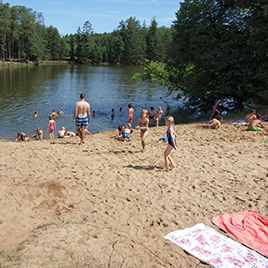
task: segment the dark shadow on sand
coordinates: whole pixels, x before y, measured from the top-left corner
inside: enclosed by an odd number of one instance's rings
[[[147,170],[153,170],[157,169],[161,170],[163,169],[162,167],[150,165],[148,166],[132,165],[126,165],[128,166],[123,166],[123,168],[129,168],[139,170],[144,170],[142,169]]]

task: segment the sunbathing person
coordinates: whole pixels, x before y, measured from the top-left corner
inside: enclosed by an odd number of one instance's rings
[[[221,116],[219,119],[213,118],[213,119],[209,121],[208,126],[209,128],[214,129],[218,129],[222,123],[223,119]]]
[[[250,123],[252,120],[257,118],[256,114],[256,110],[252,110],[251,113],[246,116],[245,121],[246,123]]]
[[[264,127],[260,119],[261,119],[261,115],[257,115],[257,118],[252,120],[249,124],[248,127],[248,129],[246,130],[251,131],[258,131],[262,130],[263,126]]]

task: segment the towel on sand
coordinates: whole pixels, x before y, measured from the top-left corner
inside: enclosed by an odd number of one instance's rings
[[[212,218],[212,223],[213,223],[223,230],[229,233],[245,245],[257,251],[267,257],[268,257],[268,223],[260,214],[255,211],[248,211],[230,214],[225,214],[221,216]]]
[[[267,259],[256,252],[247,248],[239,243],[231,239],[226,237],[218,232],[212,228],[201,223],[192,227],[183,230],[179,230],[172,232],[165,236],[166,239],[168,239],[182,248],[200,260],[209,264],[213,267],[220,268],[232,268],[236,267],[251,268],[268,268],[268,259]]]

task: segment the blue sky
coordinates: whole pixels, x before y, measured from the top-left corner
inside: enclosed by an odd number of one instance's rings
[[[79,26],[83,26],[84,22],[89,21],[91,22],[95,33],[111,32],[117,28],[121,20],[126,21],[130,16],[134,17],[141,22],[145,21],[147,26],[149,26],[152,19],[154,16],[159,26],[163,26],[170,27],[175,17],[175,12],[179,9],[181,0],[180,1],[172,0],[47,0],[43,1],[35,0],[12,0],[6,1],[4,0],[3,3],[8,3],[12,6],[17,5],[22,5],[33,9],[34,11],[43,13],[46,27],[52,25],[57,28],[62,35],[76,33]]]

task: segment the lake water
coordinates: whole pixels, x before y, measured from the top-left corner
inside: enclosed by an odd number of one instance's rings
[[[91,112],[96,110],[96,116],[92,118],[89,130],[93,134],[97,132],[116,129],[120,124],[127,125],[128,111],[127,106],[130,102],[135,110],[133,125],[136,126],[140,114],[143,109],[149,109],[152,105],[156,111],[159,105],[164,111],[169,106],[172,113],[179,104],[174,98],[176,94],[167,98],[161,99],[167,92],[162,87],[150,85],[140,80],[132,80],[133,73],[142,72],[143,68],[139,66],[98,66],[76,65],[42,65],[44,66],[14,67],[0,67],[0,138],[13,139],[16,137],[18,131],[23,131],[29,136],[34,135],[36,127],[40,127],[44,132],[45,139],[48,138],[47,126],[50,114],[54,108],[56,112],[61,108],[64,114],[56,119],[57,131],[63,126],[68,130],[75,131],[75,126],[72,122],[75,104],[79,99],[80,93],[85,93],[86,99],[91,105]],[[111,110],[115,109],[115,116],[113,120],[111,118]],[[35,111],[38,111],[38,119],[33,118]]]

